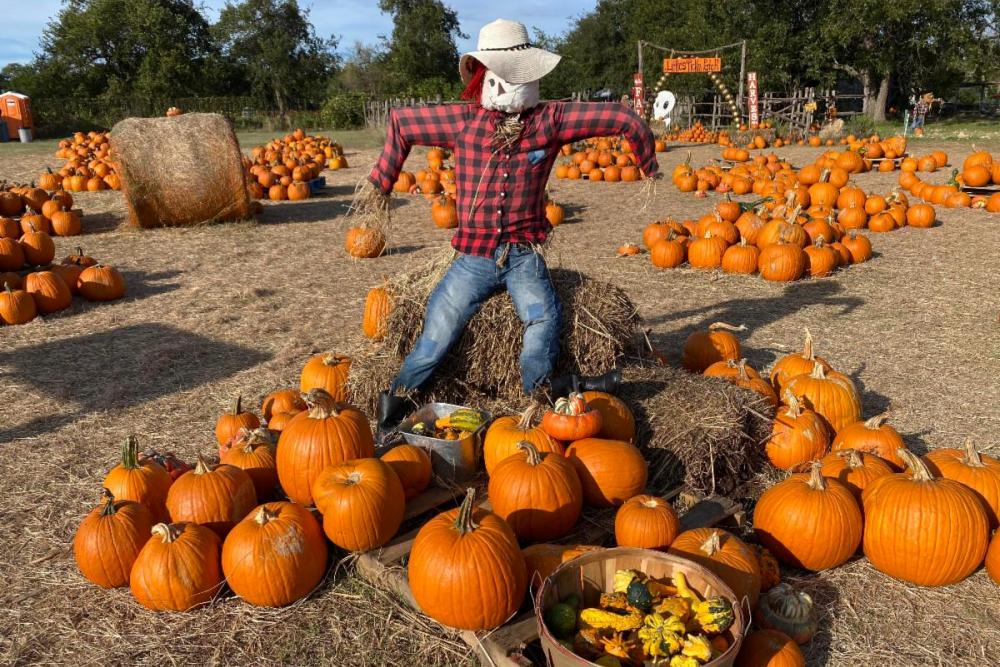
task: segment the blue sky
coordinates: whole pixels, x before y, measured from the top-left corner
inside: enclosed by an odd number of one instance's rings
[[[572,19],[592,9],[598,0],[508,0],[502,3],[465,0],[445,0],[459,15],[463,30],[470,38],[459,43],[460,50],[465,51],[474,49],[479,26],[501,16],[523,22],[529,27],[538,27],[548,33],[560,34],[568,28]],[[368,43],[376,41],[379,35],[389,35],[393,26],[389,17],[379,12],[377,0],[300,0],[300,5],[310,9],[310,17],[319,34],[323,36],[335,35],[340,38],[342,51],[348,49],[358,40]],[[10,62],[27,62],[38,48],[40,34],[50,18],[56,14],[62,5],[61,0],[33,0],[29,6],[9,0],[1,0],[0,5],[8,8],[0,25],[0,67]],[[225,5],[225,0],[202,0],[212,21],[216,18],[219,8]]]

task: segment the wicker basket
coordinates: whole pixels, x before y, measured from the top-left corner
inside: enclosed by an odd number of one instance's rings
[[[613,548],[586,553],[561,565],[543,582],[535,597],[535,615],[543,651],[550,667],[572,667],[591,666],[595,664],[565,648],[548,630],[543,620],[544,609],[573,593],[579,594],[583,606],[596,606],[601,593],[612,591],[615,571],[625,569],[634,569],[653,577],[670,577],[677,571],[683,572],[692,588],[706,596],[724,596],[734,604],[734,623],[723,635],[729,641],[729,647],[725,653],[709,663],[704,667],[728,667],[734,664],[748,623],[745,612],[736,602],[736,595],[721,579],[701,565],[680,557],[656,551],[631,548]]]

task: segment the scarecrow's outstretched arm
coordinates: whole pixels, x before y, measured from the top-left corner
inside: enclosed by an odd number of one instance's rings
[[[389,114],[386,141],[381,156],[369,176],[369,180],[387,194],[391,190],[413,145],[435,146],[453,150],[457,136],[468,119],[470,106],[465,103],[422,107],[409,107],[390,110]]]
[[[659,168],[655,153],[655,138],[649,127],[634,111],[619,103],[600,103],[567,102],[560,103],[556,116],[558,124],[558,141],[563,144],[597,136],[611,136],[624,135],[629,142],[637,158],[638,165],[647,176],[655,175]]]

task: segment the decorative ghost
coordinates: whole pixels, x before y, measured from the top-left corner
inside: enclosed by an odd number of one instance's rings
[[[676,97],[672,92],[664,90],[659,92],[653,104],[652,113],[654,119],[663,120],[665,125],[669,127],[671,120],[670,115],[676,104]]]
[[[518,113],[536,106],[539,102],[539,80],[518,84],[512,84],[502,79],[491,70],[487,70],[482,84],[481,106],[486,109],[510,113]]]

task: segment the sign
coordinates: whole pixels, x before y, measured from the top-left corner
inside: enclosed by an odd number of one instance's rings
[[[633,108],[639,113],[643,109],[645,96],[643,75],[640,71],[634,74],[634,83],[632,91]]]
[[[666,73],[699,73],[720,72],[722,68],[721,57],[699,58],[687,57],[689,58],[664,58],[663,71]]]
[[[751,127],[755,126],[760,122],[759,111],[758,85],[756,72],[747,72],[747,92],[749,115],[749,122]]]

